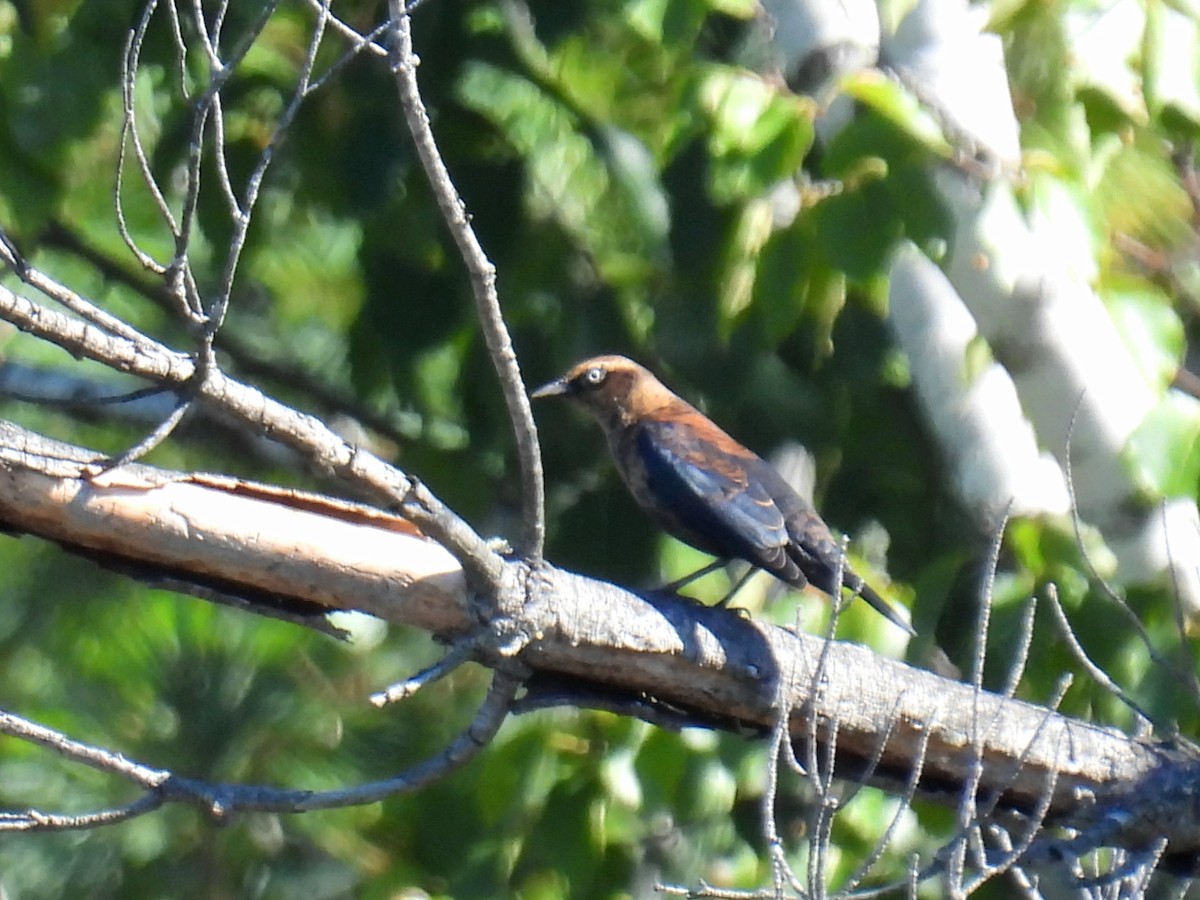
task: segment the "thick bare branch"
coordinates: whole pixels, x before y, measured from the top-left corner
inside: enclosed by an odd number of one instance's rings
[[[1035,822],[1043,812],[1048,822],[1102,835],[1105,844],[1139,848],[1166,835],[1169,857],[1200,854],[1200,831],[1190,799],[1198,773],[1195,756],[1185,749],[1145,742],[876,656],[866,648],[795,633],[673,596],[636,594],[550,567],[503,561],[490,619],[481,623],[469,602],[466,583],[451,554],[415,534],[409,522],[371,508],[209,476],[188,476],[132,465],[95,481],[86,476],[89,453],[5,426],[0,459],[0,506],[6,526],[96,554],[128,555],[133,546],[146,566],[186,581],[188,577],[333,608],[356,609],[425,629],[452,643],[465,634],[479,634],[473,656],[488,665],[506,667],[515,649],[532,671],[580,685],[594,696],[635,696],[659,710],[673,710],[677,720],[766,735],[782,709],[796,710],[788,719],[791,738],[827,747],[836,721],[835,765],[839,778],[852,779],[870,771],[868,782],[903,792],[918,760],[922,768],[918,793],[955,805],[965,785],[976,782],[980,808]]]

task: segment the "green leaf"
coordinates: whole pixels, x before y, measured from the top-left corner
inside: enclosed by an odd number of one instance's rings
[[[1195,9],[1185,12],[1159,0],[1151,0],[1146,4],[1147,22],[1142,48],[1143,88],[1150,111],[1160,114],[1168,110],[1189,122],[1193,129],[1200,129],[1200,20]]]
[[[796,225],[775,233],[760,254],[753,306],[755,320],[769,347],[778,346],[798,331],[815,347],[815,358],[823,358],[831,352],[833,326],[845,303],[846,287],[844,274],[832,267],[821,252],[807,220],[802,220]]]
[[[1126,459],[1139,475],[1139,480],[1148,484],[1155,500],[1165,497],[1194,496],[1200,481],[1200,404],[1194,399],[1173,390],[1147,415],[1132,435],[1125,449]]]
[[[1190,223],[1192,210],[1191,201],[1163,147],[1162,136],[1142,130],[1137,131],[1131,141],[1127,130],[1120,135],[1112,135],[1096,141],[1093,159],[1088,171],[1088,181],[1095,184],[1091,204],[1105,231],[1104,240],[1111,234],[1117,234],[1137,240],[1151,248],[1167,250],[1188,247],[1193,235]]]
[[[708,3],[703,0],[636,0],[626,6],[625,14],[634,30],[655,44],[670,49],[686,50],[691,48],[708,12]]]
[[[1141,123],[1146,121],[1146,100],[1139,75],[1130,63],[1142,48],[1140,44],[1146,31],[1145,6],[1139,3],[1118,3],[1107,6],[1076,6],[1064,17],[1071,52],[1068,57],[1069,72],[1075,83],[1100,91],[1130,118]]]
[[[1183,358],[1186,341],[1183,323],[1172,306],[1170,299],[1152,285],[1131,285],[1105,289],[1102,296],[1119,334],[1147,382],[1164,391],[1172,381]]]
[[[700,83],[698,101],[708,119],[709,131],[708,143],[712,158],[709,186],[714,200],[720,204],[762,195],[778,182],[794,176],[812,144],[815,106],[810,100],[781,91],[770,82],[744,71],[726,67],[712,67]]]
[[[841,85],[847,94],[875,111],[899,127],[932,153],[944,157],[949,157],[953,149],[943,134],[941,128],[912,93],[894,80],[873,69],[866,69],[846,78]]]
[[[556,220],[582,247],[586,248],[605,278],[618,285],[643,278],[664,230],[661,204],[640,206],[629,202],[630,194],[613,186],[645,183],[645,156],[619,149],[632,139],[627,136],[601,143],[599,148],[594,140],[601,132],[591,134],[578,116],[529,80],[483,62],[468,63],[458,86],[460,101],[492,122],[525,163],[528,179],[526,197],[532,216]],[[621,177],[614,180],[600,148],[621,161]]]
[[[884,274],[887,261],[895,244],[904,233],[903,222],[883,182],[870,182],[857,191],[848,191],[823,201],[812,212],[816,237],[822,248],[824,257],[851,280],[865,285]]]

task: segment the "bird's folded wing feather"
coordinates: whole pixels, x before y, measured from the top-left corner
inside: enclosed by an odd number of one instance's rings
[[[758,459],[734,443],[732,453],[721,445],[729,440],[721,431],[709,437],[686,420],[682,422],[644,422],[638,442],[638,450],[653,490],[661,495],[662,500],[691,520],[680,523],[715,543],[729,547],[740,544],[747,552],[760,557],[759,564],[771,569],[784,559],[784,549],[790,541],[784,514],[761,483],[748,477],[746,465],[757,463]]]

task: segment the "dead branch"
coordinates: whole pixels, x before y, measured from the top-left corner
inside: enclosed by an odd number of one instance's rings
[[[214,367],[194,389],[201,400],[224,414],[297,451],[318,470],[341,478],[371,493],[399,511],[457,555],[467,574],[486,588],[501,576],[500,560],[496,553],[423,485],[369,453],[349,443],[316,418],[299,412],[225,375]],[[197,376],[198,366],[191,358],[137,332],[131,337],[112,335],[91,324],[75,319],[0,287],[0,318],[28,333],[58,345],[75,356],[97,360],[113,369],[181,390],[187,389]],[[56,293],[66,289],[46,278],[46,290]]]
[[[392,42],[390,61],[399,92],[402,110],[427,178],[435,194],[442,217],[453,237],[470,278],[481,330],[498,376],[511,422],[520,460],[523,531],[518,547],[521,553],[535,559],[540,558],[544,539],[544,486],[539,443],[530,405],[510,336],[502,315],[496,287],[496,272],[476,236],[463,201],[456,191],[433,135],[428,116],[418,88],[416,73],[419,62],[412,48],[411,25],[407,0],[389,0]]]
[[[0,710],[0,733],[37,743],[67,758],[122,777],[141,787],[146,792],[133,802],[120,807],[79,815],[48,814],[37,810],[0,813],[0,832],[81,829],[123,821],[153,810],[168,802],[183,802],[197,807],[217,821],[241,812],[262,811],[294,813],[371,803],[393,794],[416,791],[460,768],[488,745],[507,715],[508,706],[520,683],[511,673],[496,671],[488,693],[471,723],[440,753],[391,778],[329,791],[291,790],[252,785],[216,784],[181,777],[165,770],[130,761],[123,756],[75,741],[53,730]]]
[[[762,737],[769,734],[781,708],[790,709],[789,735],[797,747],[810,740],[827,751],[837,723],[832,757],[839,779],[855,778],[903,793],[915,765],[922,769],[916,794],[956,806],[966,785],[977,782],[978,803],[1018,819],[1036,819],[1107,846],[1144,848],[1165,837],[1167,858],[1186,866],[1200,850],[1200,828],[1191,800],[1198,772],[1195,755],[1186,748],[1147,742],[876,656],[866,648],[792,632],[672,595],[634,593],[545,565],[503,559],[485,619],[472,607],[461,568],[452,555],[403,519],[364,506],[217,477],[186,475],[136,465],[89,480],[88,464],[98,456],[6,425],[0,433],[0,515],[6,528],[55,540],[69,549],[118,554],[180,579],[221,580],[232,589],[278,595],[330,609],[354,609],[427,630],[451,644],[471,634],[473,659],[503,669],[515,655],[534,673],[585,688],[562,693],[563,702],[599,695],[638,698],[659,715],[668,710],[677,724],[694,723]]]

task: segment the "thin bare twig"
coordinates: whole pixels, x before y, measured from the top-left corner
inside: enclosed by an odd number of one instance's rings
[[[24,279],[28,270],[28,266],[23,256],[6,232],[0,226],[0,251],[3,251],[3,257],[0,261],[5,267],[12,268],[19,278]]]
[[[158,5],[157,0],[150,0],[127,42],[122,75],[123,99],[123,123],[115,197],[118,225],[127,246],[145,268],[165,278],[177,312],[191,326],[205,326],[197,358],[195,379],[202,382],[216,365],[211,338],[220,322],[205,314],[189,259],[200,191],[205,128],[211,114],[216,128],[216,153],[219,167],[225,152],[221,123],[220,91],[273,13],[275,3],[265,3],[255,24],[247,31],[231,63],[223,63],[218,54],[219,35],[226,7],[222,4],[214,17],[213,38],[209,37],[201,1],[193,2],[194,26],[205,48],[210,77],[206,90],[194,105],[190,136],[187,144],[186,185],[178,218],[173,214],[167,197],[155,178],[137,126],[135,87],[145,36]],[[127,227],[123,207],[122,186],[124,178],[126,142],[132,144],[141,177],[173,239],[175,248],[173,260],[165,267],[142,250]],[[186,413],[195,398],[195,385],[190,385],[177,408],[146,437],[111,460],[110,468],[128,463],[151,451],[168,437]],[[185,92],[188,46],[173,1],[167,4],[180,67],[180,86]]]
[[[0,711],[0,733],[41,746],[63,757],[103,772],[120,776],[146,790],[156,790],[171,776],[169,772],[138,764],[120,755],[70,738],[60,732],[5,711]]]
[[[329,11],[326,12],[330,28],[357,48],[365,50],[379,57],[387,58],[387,49],[378,41],[387,30],[388,24],[380,26],[367,35],[362,34]],[[322,0],[307,0],[309,6],[318,12],[326,5]]]
[[[160,808],[166,800],[160,795],[151,793],[144,795],[126,805],[84,814],[62,814],[46,813],[31,809],[19,812],[0,812],[0,832],[13,831],[81,830],[115,824],[141,816]]]
[[[143,267],[156,274],[163,275],[168,269],[143,250],[128,227],[124,210],[123,187],[125,179],[127,147],[131,146],[142,179],[160,216],[173,236],[178,234],[179,228],[171,208],[153,175],[149,157],[138,130],[135,100],[135,78],[146,33],[158,4],[158,0],[148,0],[136,27],[131,31],[125,47],[121,80],[123,107],[122,131],[119,143],[114,200],[118,231],[127,247]],[[173,36],[178,46],[185,46],[173,2],[169,4]],[[182,58],[178,70],[181,93],[185,96],[186,71]]]
[[[788,737],[789,709],[782,709],[772,731],[767,770],[767,780],[762,797],[763,835],[771,860],[773,888],[777,896],[782,895],[785,886],[790,886],[794,891],[801,892],[802,886],[786,859],[776,820],[775,807],[778,788],[779,760],[786,756],[790,757],[793,753]]]
[[[214,346],[228,356],[242,375],[265,380],[305,396],[324,412],[344,414],[379,435],[396,444],[404,444],[411,438],[401,427],[393,415],[378,411],[356,397],[352,392],[322,381],[298,361],[281,358],[273,359],[260,348],[242,337],[238,329],[223,329],[214,336]],[[173,313],[175,300],[169,290],[159,283],[153,283],[94,246],[62,222],[52,222],[38,237],[38,245],[51,247],[75,256],[97,270],[106,280],[119,283],[150,301],[165,312]]]
[[[977,691],[982,690],[991,612],[994,598],[993,593],[1004,536],[1010,518],[1012,505],[1011,499],[998,524],[991,543],[988,559],[988,566],[981,594],[979,609],[973,633],[975,644],[975,651],[970,672],[969,680]]]
[[[351,61],[366,52],[387,58],[387,49],[377,41],[388,33],[391,24],[384,22],[365,35],[360,34],[333,15],[330,11],[326,10],[324,14],[329,27],[350,41],[351,47],[336,60],[318,77],[312,79],[307,89],[308,94],[315,92],[336,75]],[[309,5],[319,9],[323,8],[323,0],[309,0]]]
[[[34,810],[0,813],[0,831],[61,830],[91,828],[143,815],[168,802],[186,802],[221,820],[242,811],[298,812],[367,804],[394,794],[415,791],[447,775],[472,759],[493,739],[507,715],[509,706],[521,682],[517,676],[497,670],[485,699],[471,723],[442,752],[390,778],[329,791],[290,790],[250,785],[213,784],[179,777],[168,771],[135,763],[121,755],[70,739],[61,733],[0,710],[0,733],[43,746],[69,759],[124,778],[149,793],[127,806],[81,815],[52,814]]]
[[[1075,658],[1093,680],[1103,689],[1115,697],[1135,714],[1140,720],[1151,723],[1162,733],[1167,733],[1171,730],[1165,722],[1159,722],[1097,664],[1090,657],[1083,648],[1073,630],[1058,597],[1056,586],[1052,583],[1047,586],[1047,596],[1059,630]]]
[[[1008,677],[1002,691],[1005,696],[1013,697],[1023,677],[1027,663],[1032,642],[1036,609],[1036,597],[1032,597],[1027,603],[1021,617],[1020,628],[1020,639],[1014,653]]]
[[[1025,824],[1025,831],[1020,840],[1009,849],[1001,853],[1001,859],[990,862],[984,850],[977,854],[977,866],[979,870],[975,877],[960,887],[964,896],[971,894],[989,880],[1005,873],[1021,859],[1040,835],[1048,813],[1057,782],[1057,774],[1051,771],[1051,776],[1037,805]],[[987,819],[980,819],[981,825]]]
[[[886,828],[876,840],[871,850],[861,861],[842,886],[841,893],[852,892],[868,875],[886,851],[899,827],[906,811],[910,810],[918,788],[929,741],[929,728],[922,730],[910,774],[904,790],[897,799],[896,810]],[[873,772],[877,766],[883,750],[894,728],[895,716],[889,720],[889,729],[879,741],[879,753],[869,762],[868,773]],[[846,802],[859,792],[869,774],[855,784],[851,797]]]
[[[223,183],[233,202],[230,211],[234,226],[215,296],[210,306],[206,328],[206,345],[210,354],[212,337],[224,322],[232,294],[234,280],[264,179],[303,102],[308,95],[310,82],[316,63],[316,57],[324,35],[328,9],[328,0],[324,0],[301,65],[297,84],[277,122],[270,138],[261,151],[247,179],[240,201],[233,195],[226,164],[224,144],[219,135],[214,144]],[[274,11],[275,3],[266,4],[256,28],[243,41],[243,50],[223,66],[229,71],[240,60]],[[220,127],[220,83],[214,79],[215,89],[210,88],[215,116],[214,123]]]
[[[899,798],[897,809],[885,831],[876,842],[872,850],[851,875],[839,893],[844,896],[859,898],[874,897],[894,893],[902,882],[864,889],[857,887],[881,857],[899,826],[906,811],[910,809],[919,787],[929,743],[930,732],[927,727],[921,733],[910,774],[903,793]],[[915,896],[915,886],[933,875],[933,868],[921,874],[918,862],[915,858],[907,874],[907,882],[912,885]]]
[[[1169,566],[1171,576],[1173,601],[1171,605],[1176,634],[1181,650],[1181,661],[1176,670],[1186,676],[1185,684],[1190,698],[1194,706],[1200,706],[1200,681],[1191,662],[1191,655],[1188,649],[1191,643],[1191,636],[1186,622],[1182,605],[1179,599],[1181,595],[1178,572],[1176,566]],[[1170,544],[1171,529],[1167,525],[1167,507],[1165,499],[1159,505],[1168,560],[1173,556]],[[1192,560],[1192,566],[1200,565],[1200,560]]]
[[[447,676],[469,659],[475,647],[471,641],[464,641],[451,649],[442,659],[413,676],[389,686],[384,690],[371,695],[370,700],[375,706],[382,707],[409,698],[427,685]]]
[[[140,459],[161,444],[172,433],[192,407],[193,402],[192,398],[177,395],[173,410],[141,441],[92,468],[92,476],[98,476]]]
[[[975,648],[969,679],[972,689],[971,745],[973,749],[973,756],[966,783],[959,796],[956,838],[948,845],[946,875],[953,889],[963,883],[968,845],[967,840],[979,818],[978,799],[978,788],[983,775],[983,745],[996,724],[995,718],[988,723],[986,729],[981,728],[979,702],[982,694],[987,642],[993,599],[993,591],[1003,539],[1011,508],[1011,501],[993,536],[988,562],[988,569],[980,599],[980,605],[973,633]]]
[[[530,405],[521,376],[518,362],[501,311],[497,292],[495,267],[487,257],[471,225],[465,204],[457,192],[435,142],[428,115],[420,95],[416,74],[419,62],[413,50],[409,9],[404,0],[389,0],[392,42],[390,59],[400,96],[402,109],[417,152],[442,214],[468,271],[485,342],[498,376],[516,441],[520,466],[523,504],[522,533],[516,549],[520,554],[536,561],[541,557],[544,540],[544,487],[539,443]]]
[[[234,230],[230,238],[215,301],[197,309],[196,324],[204,326],[203,355],[211,355],[211,336],[221,323],[254,203],[249,185],[246,199],[239,205],[228,171],[224,138],[222,90],[267,25],[277,6],[277,0],[263,3],[256,18],[239,38],[235,49],[224,59],[220,58],[219,45],[223,14],[215,16],[212,36],[206,31],[200,0],[194,0],[197,22],[196,29],[205,45],[210,67],[209,81],[201,95],[192,104],[195,110],[189,142],[182,216],[176,238],[176,257],[171,266],[191,277],[191,268],[188,260],[200,195],[205,131],[211,114],[213,125],[213,149],[218,181],[225,195]],[[263,149],[247,184],[254,185],[269,164],[269,150]],[[270,143],[279,139],[281,130],[277,126]],[[252,193],[256,200],[257,185]]]
[[[1192,696],[1200,696],[1200,681],[1194,669],[1183,631],[1182,621],[1176,610],[1177,621],[1183,641],[1179,661],[1169,660],[1156,648],[1148,631],[1138,615],[1096,569],[1084,543],[1082,527],[1078,514],[1072,469],[1072,440],[1076,417],[1082,404],[1085,393],[1081,392],[1068,427],[1064,457],[1064,468],[1075,541],[1083,564],[1092,579],[1099,587],[1101,595],[1119,610],[1128,626],[1137,634],[1150,659],[1164,670],[1176,676],[1181,683],[1189,684]]]
[[[22,281],[83,320],[112,335],[130,340],[138,341],[143,338],[138,331],[121,319],[109,313],[64,285],[48,277],[38,269],[20,261],[20,265],[14,266]]]

